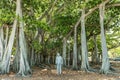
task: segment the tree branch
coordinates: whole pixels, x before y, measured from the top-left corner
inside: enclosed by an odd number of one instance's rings
[[[120,3],[114,3],[116,4],[111,4],[106,6],[107,8],[112,7],[116,7],[120,6]]]
[[[107,49],[110,50],[116,48],[120,46],[120,43],[117,44],[119,45],[115,45],[110,48]]]
[[[96,10],[97,9],[98,9],[101,4],[104,4],[102,3],[99,4],[93,8],[89,10],[89,12],[85,14],[85,18],[86,17]],[[109,0],[107,0],[103,3],[105,4],[109,2]]]
[[[62,12],[63,8],[64,10],[65,4],[62,4],[56,11],[56,13],[58,13]]]
[[[97,9],[99,8],[99,7],[102,3],[89,10],[89,12],[85,14],[85,18],[86,17],[89,15]],[[78,27],[79,24],[81,20],[81,16],[80,16],[74,27]],[[106,0],[104,3],[105,4],[109,2],[109,0]],[[69,32],[72,33],[73,29]],[[69,36],[68,34],[67,36]]]
[[[55,0],[51,6],[38,18],[38,20],[42,20],[54,7],[57,1],[58,0]],[[51,1],[51,3],[52,3],[52,2]]]

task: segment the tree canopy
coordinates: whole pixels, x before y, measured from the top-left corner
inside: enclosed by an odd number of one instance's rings
[[[104,46],[100,43],[103,42],[101,38],[101,26],[103,26],[104,30],[105,38],[106,42],[105,42],[107,49],[110,53],[117,53],[117,55],[120,55],[120,36],[119,38],[120,32],[120,1],[118,0],[1,0],[0,3],[0,27],[1,31],[0,38],[0,50],[2,50],[3,55],[8,54],[3,52],[5,51],[5,50],[10,47],[8,41],[8,37],[10,41],[10,35],[12,35],[13,28],[15,24],[14,20],[17,20],[16,25],[17,28],[15,33],[15,36],[12,49],[12,55],[17,56],[15,55],[20,56],[13,59],[16,61],[13,65],[17,64],[22,63],[22,56],[25,67],[30,65],[30,67],[35,65],[39,66],[41,62],[42,63],[54,63],[54,60],[57,52],[60,52],[63,56],[65,60],[69,62],[69,57],[70,57],[71,61],[70,60],[71,64],[73,58],[73,65],[77,65],[81,60],[77,56],[81,55],[82,60],[84,55],[81,54],[85,51],[81,51],[85,49],[86,56],[85,54],[86,58],[87,61],[87,57],[92,57],[95,53],[96,50],[99,55],[102,55],[102,46]],[[16,71],[21,74],[27,74],[24,70],[19,67],[16,66]],[[17,2],[20,1],[21,9],[20,7],[21,12],[18,12],[16,9],[18,6]],[[25,70],[29,73],[31,72],[29,68],[25,68]],[[103,8],[103,12],[100,13],[100,9],[102,10]],[[103,16],[103,22],[102,20],[101,15]],[[4,43],[2,45],[2,39]],[[79,47],[81,48],[79,53]],[[65,56],[69,56],[67,59]],[[76,68],[78,67],[76,66],[72,66]],[[83,44],[82,42],[81,40],[83,40]],[[18,54],[16,53],[20,53],[20,55]],[[16,59],[20,58],[20,60]],[[2,58],[1,63],[3,60]],[[23,30],[20,29],[23,28]],[[7,44],[6,46],[4,45]],[[88,51],[88,56],[87,54]],[[2,72],[5,73],[7,72]]]

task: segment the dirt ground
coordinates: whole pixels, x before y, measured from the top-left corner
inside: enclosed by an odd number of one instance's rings
[[[61,75],[57,75],[56,73],[56,69],[55,68],[49,69],[43,69],[38,67],[34,67],[33,69],[33,73],[32,76],[28,77],[17,77],[14,72],[13,74],[12,72],[9,74],[4,75],[0,75],[0,80],[120,80],[120,76],[116,75],[118,76],[112,75],[105,75],[93,72],[91,72],[87,73],[79,70],[78,71],[74,71],[70,69],[63,69],[62,73]],[[118,62],[113,65],[115,65],[114,68],[117,68],[115,69],[120,70],[120,65],[119,67],[120,62]],[[117,74],[120,74],[120,72],[117,71]]]

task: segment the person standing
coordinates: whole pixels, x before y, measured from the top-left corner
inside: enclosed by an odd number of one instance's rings
[[[63,58],[59,55],[61,54],[57,53],[56,60],[57,72],[57,73],[59,76],[62,72]]]

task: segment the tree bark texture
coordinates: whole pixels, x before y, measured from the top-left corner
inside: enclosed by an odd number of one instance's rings
[[[20,53],[20,66],[19,70],[18,75],[24,76],[29,75],[31,74],[31,70],[29,64],[27,60],[27,52],[28,54],[27,49],[27,44],[25,39],[23,27],[24,27],[23,21],[22,14],[21,1],[23,0],[17,0],[17,8],[18,6],[17,10],[18,8],[19,20],[19,25],[20,23],[19,28],[19,39]]]
[[[0,67],[1,73],[5,74],[3,73],[9,73],[10,63],[10,59],[12,51],[12,49],[14,41],[15,34],[17,22],[17,20],[15,19],[12,30],[9,40],[7,48],[5,50],[2,61]]]
[[[66,51],[67,41],[65,37],[64,36],[63,43],[63,65],[66,66]]]
[[[78,69],[77,64],[77,26],[75,26],[74,29],[74,40],[73,53],[73,69],[77,70]]]
[[[81,22],[81,46],[82,50],[81,48],[82,52],[82,59],[81,66],[81,70],[88,71],[89,67],[88,59],[88,55],[87,46],[86,39],[85,26],[85,10],[83,8],[82,12],[82,16],[81,19],[82,17]]]
[[[99,6],[100,16],[100,20],[101,34],[101,39],[102,53],[102,66],[100,72],[104,74],[107,74],[109,72],[110,66],[108,55],[107,47],[105,35],[104,30],[104,12],[105,4],[104,3]]]

